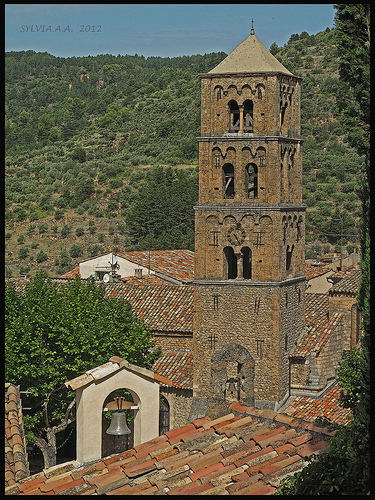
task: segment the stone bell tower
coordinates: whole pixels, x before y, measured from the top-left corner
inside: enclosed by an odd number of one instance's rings
[[[192,417],[200,416],[207,411],[218,414],[224,401],[237,400],[263,408],[275,409],[288,394],[289,357],[304,326],[304,294],[305,208],[302,204],[302,141],[300,137],[300,122],[301,78],[294,76],[268,51],[255,35],[253,28],[250,35],[219,64],[206,74],[201,74],[201,135],[199,139],[199,204],[195,208],[195,259],[193,347],[194,371]]]

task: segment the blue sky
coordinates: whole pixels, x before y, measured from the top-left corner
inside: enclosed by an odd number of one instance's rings
[[[329,28],[333,28],[335,11],[332,4],[295,4],[5,4],[5,51],[33,50],[37,52],[46,52],[59,57],[83,56],[100,54],[133,55],[172,57],[223,51],[229,53],[250,34],[251,22],[253,17],[255,34],[268,49],[273,42],[282,47],[287,42],[291,34],[305,31],[311,35]]]

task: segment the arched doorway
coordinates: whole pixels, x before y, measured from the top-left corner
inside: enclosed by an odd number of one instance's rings
[[[222,348],[214,353],[211,359],[211,369],[210,392],[217,397],[221,397],[225,400],[240,400],[249,405],[254,405],[254,384],[255,364],[254,360],[247,349],[237,343],[232,342],[226,345]]]

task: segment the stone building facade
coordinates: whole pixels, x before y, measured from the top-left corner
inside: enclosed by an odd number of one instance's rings
[[[195,263],[193,341],[193,400],[190,418],[202,417],[206,411],[219,414],[224,399],[233,398],[258,407],[274,409],[288,394],[288,359],[303,328],[305,283],[304,262],[305,228],[305,208],[302,204],[302,141],[300,137],[300,103],[301,79],[293,75],[275,59],[261,43],[253,32],[225,59],[209,73],[201,75],[201,135],[199,139],[199,203],[195,210]]]

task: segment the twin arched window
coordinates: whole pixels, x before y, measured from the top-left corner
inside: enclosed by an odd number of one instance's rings
[[[245,187],[247,195],[249,199],[254,199],[258,198],[258,168],[255,163],[251,163],[246,166],[245,171],[246,180],[245,181]],[[234,166],[230,163],[224,164],[222,169],[223,173],[223,186],[224,198],[234,198],[235,194],[234,179]]]
[[[229,114],[230,118],[229,123],[229,132],[253,132],[253,101],[248,99],[244,101],[242,105],[238,105],[237,101],[233,100],[229,101],[228,105],[229,107]]]
[[[240,253],[235,253],[233,247],[225,247],[223,251],[224,251],[224,279],[235,279],[238,277],[244,279],[252,279],[252,253],[250,247],[242,247]]]

